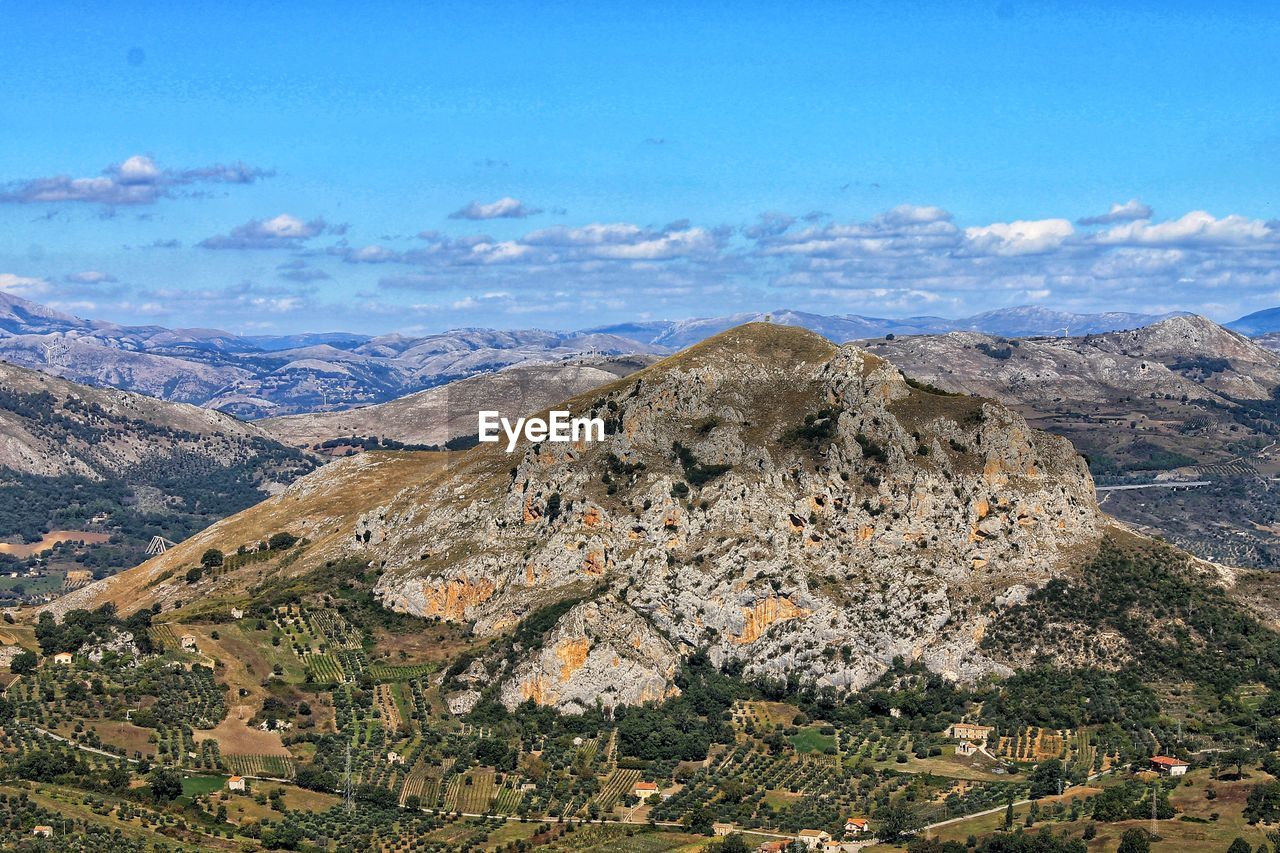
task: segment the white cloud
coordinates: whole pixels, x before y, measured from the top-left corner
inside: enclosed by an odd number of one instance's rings
[[[50,284],[46,279],[16,275],[12,273],[0,273],[0,290],[4,291],[19,297],[28,298],[39,296],[50,291]]]
[[[920,206],[908,204],[903,204],[893,208],[878,217],[879,221],[889,225],[900,226],[925,224],[942,221],[950,221],[952,217],[951,213],[940,207],[934,206]]]
[[[528,207],[515,198],[507,196],[487,204],[474,201],[449,215],[451,219],[480,220],[486,220],[502,218],[524,218],[541,213],[541,209]]]
[[[1000,255],[1020,255],[1044,253],[1057,248],[1074,233],[1073,225],[1066,219],[1047,219],[1043,220],[1023,220],[966,228],[964,234],[975,251]]]
[[[281,214],[266,220],[252,220],[234,228],[227,235],[216,235],[199,242],[199,246],[210,249],[273,249],[297,246],[314,237],[327,233],[343,233],[345,226],[331,225],[321,218],[306,221],[289,214]]]
[[[150,157],[143,155],[134,155],[126,160],[114,169],[116,180],[122,184],[130,185],[135,184],[148,184],[153,183],[161,177],[162,173],[160,169]]]
[[[1106,214],[1087,217],[1078,220],[1078,224],[1085,226],[1103,225],[1149,219],[1153,216],[1153,209],[1137,199],[1131,199],[1125,203],[1113,203]]]
[[[262,178],[270,176],[272,172],[240,163],[184,169],[162,169],[150,156],[139,154],[104,169],[101,176],[73,178],[67,175],[40,177],[12,182],[0,190],[0,203],[30,204],[37,203],[82,203],[114,206],[151,204],[162,198],[174,196],[180,187],[201,183],[250,184]]]
[[[112,275],[99,271],[93,270],[89,270],[67,275],[65,280],[71,283],[82,284],[114,283],[118,280]]]
[[[1164,246],[1216,245],[1221,246],[1242,246],[1251,244],[1280,242],[1280,233],[1266,222],[1233,214],[1219,219],[1204,211],[1193,211],[1178,219],[1159,223],[1140,221],[1114,227],[1093,237],[1098,243]]]

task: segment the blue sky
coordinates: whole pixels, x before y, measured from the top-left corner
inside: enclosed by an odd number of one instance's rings
[[[624,319],[681,317],[789,307],[831,313],[959,315],[1028,302],[1075,310],[1197,310],[1221,320],[1280,303],[1280,226],[1274,200],[1280,183],[1279,14],[1274,6],[1235,4],[824,3],[572,4],[81,4],[0,2],[5,60],[0,96],[0,288],[83,315],[125,322],[217,326],[235,331],[434,330],[462,325],[580,327]]]

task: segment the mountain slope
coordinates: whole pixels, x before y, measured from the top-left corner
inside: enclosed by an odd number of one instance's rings
[[[137,564],[151,535],[177,539],[258,501],[268,492],[315,468],[312,462],[254,426],[217,412],[116,390],[87,387],[0,362],[0,538],[36,539],[51,529],[92,530],[124,537],[109,548],[112,555],[92,563],[105,568]]]
[[[1266,482],[1280,470],[1280,460],[1271,447],[1278,437],[1275,396],[1280,385],[1280,355],[1201,317],[1185,316],[1131,331],[1071,338],[1002,339],[969,332],[871,341],[867,347],[901,365],[907,373],[944,389],[991,396],[1015,407],[1036,426],[1067,437],[1090,458],[1093,471],[1111,483],[1149,482],[1155,475],[1213,482],[1196,493],[1163,491],[1116,492],[1108,497],[1107,510],[1151,532],[1161,534],[1198,555],[1239,565],[1272,566],[1280,557],[1280,540],[1273,526],[1280,505]]]
[[[305,448],[343,437],[379,437],[384,443],[389,439],[405,444],[443,446],[448,440],[476,435],[478,410],[495,410],[512,417],[542,412],[565,398],[599,387],[652,363],[654,357],[640,356],[577,360],[558,364],[524,364],[459,380],[382,404],[337,412],[303,414],[258,421],[257,425],[283,443]]]
[[[1067,442],[1027,428],[1020,416],[988,400],[935,394],[912,386],[884,360],[851,346],[837,348],[810,332],[755,323],[734,329],[568,404],[577,413],[595,412],[611,425],[604,443],[522,445],[511,456],[488,444],[462,454],[366,454],[329,465],[249,512],[227,519],[135,570],[65,597],[58,609],[112,601],[126,609],[185,600],[201,611],[348,560],[378,569],[377,593],[391,610],[467,624],[479,637],[496,636],[554,603],[561,607],[542,647],[517,653],[510,665],[487,659],[499,699],[510,706],[528,699],[570,710],[670,695],[681,656],[705,647],[717,663],[740,662],[748,676],[843,686],[868,685],[899,655],[966,681],[1009,670],[978,649],[991,603],[1018,601],[1027,588],[1068,572],[1097,547],[1102,525],[1085,465]],[[245,563],[190,587],[179,574],[211,546],[230,552],[284,529],[309,541],[285,560]]]

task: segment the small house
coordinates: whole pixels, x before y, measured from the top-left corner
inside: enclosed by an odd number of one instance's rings
[[[783,853],[789,845],[787,841],[770,841],[760,844],[756,849],[756,853]]]
[[[243,609],[239,608],[232,608],[230,612],[232,618],[238,620],[244,618],[244,613]]]
[[[33,829],[33,837],[51,838],[53,835],[53,828],[49,825],[36,825]]]
[[[869,830],[869,823],[867,819],[851,817],[847,819],[844,827],[846,832],[857,835],[866,834]]]
[[[637,781],[633,788],[633,795],[643,801],[658,792],[658,787],[655,783],[642,781]]]
[[[807,847],[813,849],[825,845],[832,840],[831,836],[828,832],[821,830],[805,829],[798,833],[797,840]]]
[[[56,665],[70,665],[74,659],[70,652],[59,652],[54,655],[53,660]]]
[[[970,756],[976,753],[979,749],[977,745],[967,740],[963,740],[955,747],[955,754],[959,756]]]
[[[955,723],[947,730],[947,738],[985,742],[989,734],[993,731],[993,727],[969,723]]]
[[[192,635],[183,635],[180,639],[181,648],[187,651],[193,652],[197,651],[196,638]]]
[[[227,782],[227,786],[230,791],[244,792],[246,789],[246,783],[244,778],[238,775],[230,776]]]
[[[718,822],[712,824],[713,834],[718,837],[728,836],[734,832],[734,826],[730,823],[722,823]]]
[[[395,751],[388,751],[387,756],[386,755],[388,764],[398,764],[402,765],[404,762],[404,757]]]
[[[1189,763],[1178,759],[1166,756],[1155,756],[1150,759],[1149,769],[1160,774],[1177,777],[1184,775],[1190,767]]]

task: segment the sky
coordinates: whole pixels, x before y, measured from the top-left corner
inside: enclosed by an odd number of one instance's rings
[[[831,314],[960,316],[1027,303],[1071,311],[1197,311],[1220,321],[1280,304],[1280,109],[1280,7],[1273,4],[1075,3],[508,3],[0,3],[0,289],[85,317],[137,324],[216,327],[239,333],[437,331],[460,326],[570,328],[789,308]]]

